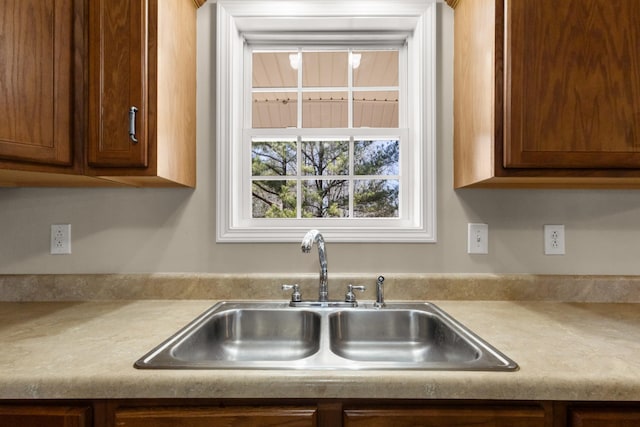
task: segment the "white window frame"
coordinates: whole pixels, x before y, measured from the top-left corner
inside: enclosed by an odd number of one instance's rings
[[[217,153],[217,242],[298,242],[309,228],[319,228],[327,240],[338,242],[435,242],[436,238],[435,87],[436,53],[435,45],[436,23],[436,0],[217,0],[216,83]],[[368,40],[372,43],[406,39],[408,60],[407,79],[411,93],[419,95],[407,99],[407,139],[412,146],[413,154],[402,157],[406,147],[401,147],[401,173],[412,177],[407,199],[419,204],[400,200],[408,214],[400,218],[332,218],[287,220],[279,219],[256,219],[243,217],[243,207],[246,214],[246,191],[251,192],[245,180],[250,165],[242,160],[247,154],[243,123],[246,112],[245,74],[245,37],[258,44],[261,39],[273,44],[275,34],[284,34],[282,40],[308,42],[315,40],[326,44],[329,32],[340,45],[352,41]],[[406,176],[400,185],[406,185]]]

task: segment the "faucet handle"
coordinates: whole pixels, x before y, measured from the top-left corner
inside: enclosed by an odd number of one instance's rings
[[[293,290],[292,294],[291,295],[291,302],[299,302],[302,300],[299,285],[297,284],[290,285],[286,284],[281,285],[282,290]]]
[[[353,291],[355,290],[364,291],[365,291],[366,287],[364,286],[355,286],[351,284],[350,283],[347,287],[347,292],[345,295],[345,302],[352,303],[356,303],[356,297]]]

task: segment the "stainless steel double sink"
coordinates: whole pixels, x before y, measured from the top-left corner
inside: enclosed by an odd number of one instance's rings
[[[432,303],[387,303],[386,308],[378,309],[366,303],[354,308],[326,307],[290,307],[285,302],[221,302],[212,307],[136,362],[134,367],[146,369],[354,369],[486,370],[491,371],[510,371],[518,369],[517,364]]]

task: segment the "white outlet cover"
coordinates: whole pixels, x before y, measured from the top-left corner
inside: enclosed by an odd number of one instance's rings
[[[544,251],[545,255],[565,255],[565,230],[564,225],[544,225]]]
[[[58,255],[62,254],[64,255],[71,254],[71,224],[51,224],[50,254]]]
[[[467,253],[470,254],[488,254],[488,224],[480,223],[468,223],[468,230]]]

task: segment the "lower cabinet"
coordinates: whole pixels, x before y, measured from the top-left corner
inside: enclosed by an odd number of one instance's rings
[[[344,427],[381,427],[385,426],[404,427],[422,426],[429,427],[546,427],[546,415],[543,408],[513,408],[509,407],[481,408],[466,408],[462,407],[448,408],[405,408],[399,407],[392,409],[348,409],[344,411]]]
[[[113,400],[62,401],[0,401],[0,427],[254,427],[388,427],[600,427],[640,427],[640,402],[609,402],[493,401],[424,400],[312,399],[138,399]]]
[[[597,408],[572,408],[569,410],[568,423],[568,427],[635,427],[640,426],[640,407],[630,408],[610,407],[605,406]]]
[[[2,405],[0,405],[0,427],[88,427],[92,426],[91,417],[91,410],[89,407],[61,406]]]
[[[278,426],[293,427],[315,427],[317,423],[317,409],[313,407],[281,407],[275,406],[253,407],[244,407],[213,408],[182,408],[178,407],[162,408],[132,409],[117,410],[115,414],[115,425],[119,427],[204,427],[225,426],[244,427],[257,426],[274,427]]]

